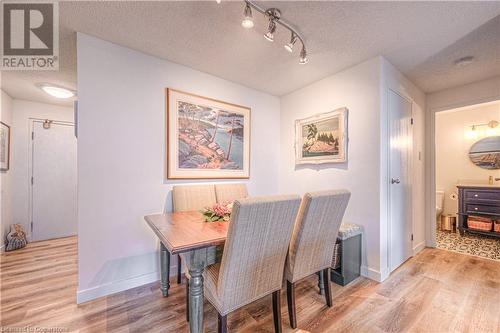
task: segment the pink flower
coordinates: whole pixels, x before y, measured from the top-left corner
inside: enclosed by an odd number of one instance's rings
[[[217,216],[224,217],[225,215],[229,215],[231,212],[231,208],[230,210],[227,203],[217,203],[213,206],[213,210]]]
[[[211,207],[205,207],[204,211],[201,211],[203,215],[204,215],[207,222],[222,221],[229,221],[233,205],[233,203],[229,202],[224,202],[222,203],[217,203],[215,204]]]

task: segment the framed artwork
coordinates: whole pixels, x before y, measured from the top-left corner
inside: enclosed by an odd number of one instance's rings
[[[10,126],[2,122],[0,122],[0,171],[8,171],[9,169],[10,151]]]
[[[166,119],[167,123],[166,140],[166,178],[171,179],[222,179],[249,178],[250,168],[250,108],[167,88],[166,92]]]
[[[348,112],[347,108],[341,108],[330,112],[315,115],[307,118],[296,120],[295,146],[296,154],[296,164],[312,164],[335,163],[347,162],[348,122]]]

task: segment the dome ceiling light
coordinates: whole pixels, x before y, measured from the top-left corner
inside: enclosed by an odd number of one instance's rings
[[[273,42],[274,40],[274,34],[278,24],[290,31],[291,35],[290,42],[283,47],[292,54],[294,46],[298,40],[301,42],[302,46],[299,58],[299,64],[304,64],[308,63],[307,53],[303,38],[292,25],[281,18],[281,13],[279,9],[275,8],[264,9],[250,0],[245,0],[244,17],[242,21],[242,26],[248,29],[253,28],[254,24],[252,12],[252,8],[259,12],[267,17],[269,21],[267,31],[264,36],[268,41]]]
[[[475,58],[472,56],[466,56],[455,60],[454,63],[455,65],[459,67],[463,67],[467,66],[471,64],[475,61]]]
[[[53,97],[61,99],[65,99],[73,97],[76,95],[75,91],[59,86],[48,83],[38,83],[35,85],[46,93]]]

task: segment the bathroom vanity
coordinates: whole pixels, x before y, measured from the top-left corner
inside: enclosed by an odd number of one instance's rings
[[[469,216],[473,216],[486,217],[500,220],[500,186],[482,184],[482,185],[457,185],[459,196],[458,228],[461,235],[463,235],[465,231],[480,234],[491,236],[500,237],[500,232],[479,230],[472,229],[468,228],[467,220]]]

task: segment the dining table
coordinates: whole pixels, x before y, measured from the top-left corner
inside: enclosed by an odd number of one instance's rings
[[[202,213],[195,211],[147,215],[143,217],[160,241],[160,256],[161,288],[164,296],[168,296],[170,255],[183,254],[187,256],[186,265],[190,275],[189,286],[189,325],[191,333],[203,333],[203,320],[204,288],[202,275],[205,267],[216,262],[216,253],[214,247],[225,243],[229,226],[229,222],[206,222]]]

